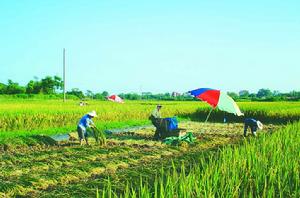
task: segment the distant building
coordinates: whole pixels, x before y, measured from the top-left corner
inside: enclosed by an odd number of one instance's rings
[[[172,92],[172,97],[176,97],[181,96],[181,94],[177,92]]]

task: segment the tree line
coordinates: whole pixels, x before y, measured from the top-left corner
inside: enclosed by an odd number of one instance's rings
[[[63,82],[61,78],[57,76],[52,77],[50,76],[46,76],[46,77],[39,80],[38,78],[29,81],[26,86],[22,86],[18,83],[13,81],[9,79],[7,83],[8,84],[0,83],[0,94],[14,95],[15,94],[57,94],[59,89],[60,91],[63,87]]]
[[[239,93],[232,92],[228,92],[227,94],[237,101],[299,101],[300,99],[300,91],[291,91],[286,93],[282,93],[278,91],[273,91],[269,89],[264,88],[260,88],[257,93],[251,93],[247,90],[243,90],[239,91]]]
[[[16,82],[10,80],[6,83],[0,83],[0,95],[13,95],[17,97],[24,98],[34,97],[37,95],[42,95],[51,98],[62,98],[63,81],[60,77],[56,76],[46,76],[45,78],[39,79],[35,77],[34,80],[30,80],[25,86],[23,86]],[[259,89],[257,93],[251,93],[247,90],[242,90],[237,93],[235,92],[227,92],[234,100],[239,101],[300,101],[300,91],[291,91],[287,93],[281,93],[278,91],[273,91],[269,89],[261,88],[263,89]],[[162,93],[156,94],[149,92],[145,92],[141,93],[123,93],[117,94],[122,98],[126,100],[176,100],[181,101],[198,100],[186,93],[181,94],[176,92],[168,93]],[[79,99],[90,99],[105,100],[109,95],[108,91],[104,91],[99,93],[94,93],[88,89],[85,93],[81,90],[77,88],[74,88],[66,92],[68,98]]]

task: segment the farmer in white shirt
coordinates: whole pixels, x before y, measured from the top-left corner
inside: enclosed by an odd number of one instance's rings
[[[160,110],[162,107],[161,105],[157,105],[155,109],[152,112],[149,118],[152,122],[152,123],[156,128],[155,134],[154,135],[154,139],[158,140],[160,137],[160,131],[159,131],[162,119],[161,117]]]

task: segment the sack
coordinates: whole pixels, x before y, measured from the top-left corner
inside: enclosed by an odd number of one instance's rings
[[[165,119],[167,122],[167,131],[170,131],[178,129],[178,122],[176,117],[171,117],[173,118],[165,118]]]
[[[169,137],[164,139],[163,142],[164,143],[168,145],[178,145],[182,142],[187,142],[189,144],[193,143],[196,139],[193,135],[192,132],[188,132],[186,135],[179,137]]]

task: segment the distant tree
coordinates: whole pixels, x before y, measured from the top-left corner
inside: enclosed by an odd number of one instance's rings
[[[51,94],[56,94],[59,89],[60,91],[63,87],[63,82],[61,78],[57,76],[51,77],[52,76],[47,76],[39,81],[39,77],[34,77],[34,80],[30,80],[25,87],[22,86],[12,80],[8,80],[8,84],[0,83],[0,94],[21,94],[19,96],[24,96],[28,98],[29,96],[22,93],[31,94],[50,94],[52,98],[54,96]],[[229,96],[236,100],[240,99],[244,100],[259,101],[282,101],[286,100],[291,101],[296,101],[300,100],[300,91],[293,91],[286,93],[281,93],[278,91],[272,91],[269,89],[259,89],[258,93],[251,93],[247,90],[241,90],[238,94],[234,92],[228,92]],[[186,93],[180,94],[173,92],[172,94],[168,93],[164,93],[154,94],[150,92],[142,92],[140,95],[136,93],[123,93],[119,94],[120,98],[131,100],[138,100],[142,99],[151,100],[176,100],[180,101],[187,100],[199,100]],[[100,100],[104,100],[110,95],[106,90],[101,93],[97,93],[95,94],[91,91],[87,89],[86,96]],[[66,93],[73,96],[73,97],[84,98],[85,96],[83,92],[77,88],[71,90]]]
[[[142,95],[154,95],[150,92],[142,92]]]
[[[141,96],[141,100],[142,99],[148,100],[153,98],[153,94],[150,92],[142,92]]]
[[[125,95],[121,94],[119,95],[121,98],[131,100],[140,100],[141,98],[141,96],[136,93],[129,93],[127,94],[123,94]]]
[[[61,90],[63,87],[63,82],[61,78],[57,76],[52,77],[48,76],[47,76],[39,81],[37,77],[34,77],[35,80],[30,80],[26,86],[26,93],[29,94],[37,94],[41,93],[46,94],[55,94],[57,90]]]
[[[46,76],[45,78],[41,80],[41,85],[42,93],[47,94],[53,94],[55,93],[57,89],[62,89],[63,87],[63,82],[61,78],[57,76],[54,76],[53,78],[49,76]]]
[[[54,76],[55,86],[56,89],[62,90],[64,85],[64,83],[61,77],[57,76]]]
[[[103,91],[102,94],[102,96],[106,98],[108,95],[109,97],[109,93],[107,91]]]
[[[12,81],[13,80],[8,80],[8,83],[6,87],[5,94],[18,94],[25,93],[25,88],[21,86],[17,83]]]
[[[274,96],[273,95],[270,89],[260,89],[257,93],[257,97],[260,98],[266,98]]]
[[[250,93],[248,97],[252,99],[255,99],[257,96],[258,95],[254,93]]]
[[[93,95],[95,96],[92,98],[100,100],[105,100],[105,98],[101,93],[97,93]]]
[[[29,94],[35,94],[39,93],[41,89],[40,84],[40,83],[36,81],[30,80],[26,86],[26,93]]]
[[[273,96],[280,96],[281,94],[278,90],[274,90],[272,93]]]
[[[239,92],[239,96],[244,98],[249,97],[249,93],[250,94],[248,90],[242,90]]]
[[[300,92],[298,92],[294,90],[294,91],[289,92],[289,95],[292,97],[300,97]]]
[[[300,98],[300,92],[298,92],[294,90],[295,91],[292,91],[287,94],[286,95],[288,99],[293,100],[299,100]]]
[[[117,95],[123,99],[127,99],[124,93],[121,93]]]
[[[227,94],[235,100],[239,98],[238,94],[234,92],[227,92]]]
[[[77,88],[73,88],[72,90],[67,92],[67,94],[77,96],[77,97],[82,99],[83,97],[84,99],[84,95],[82,91]]]
[[[2,83],[0,83],[0,94],[5,94],[7,86],[8,85],[6,85]]]
[[[87,90],[86,92],[86,96],[90,98],[94,98],[94,94],[95,95],[91,90]]]
[[[167,93],[164,94],[165,97],[171,97],[171,94],[167,92]]]

